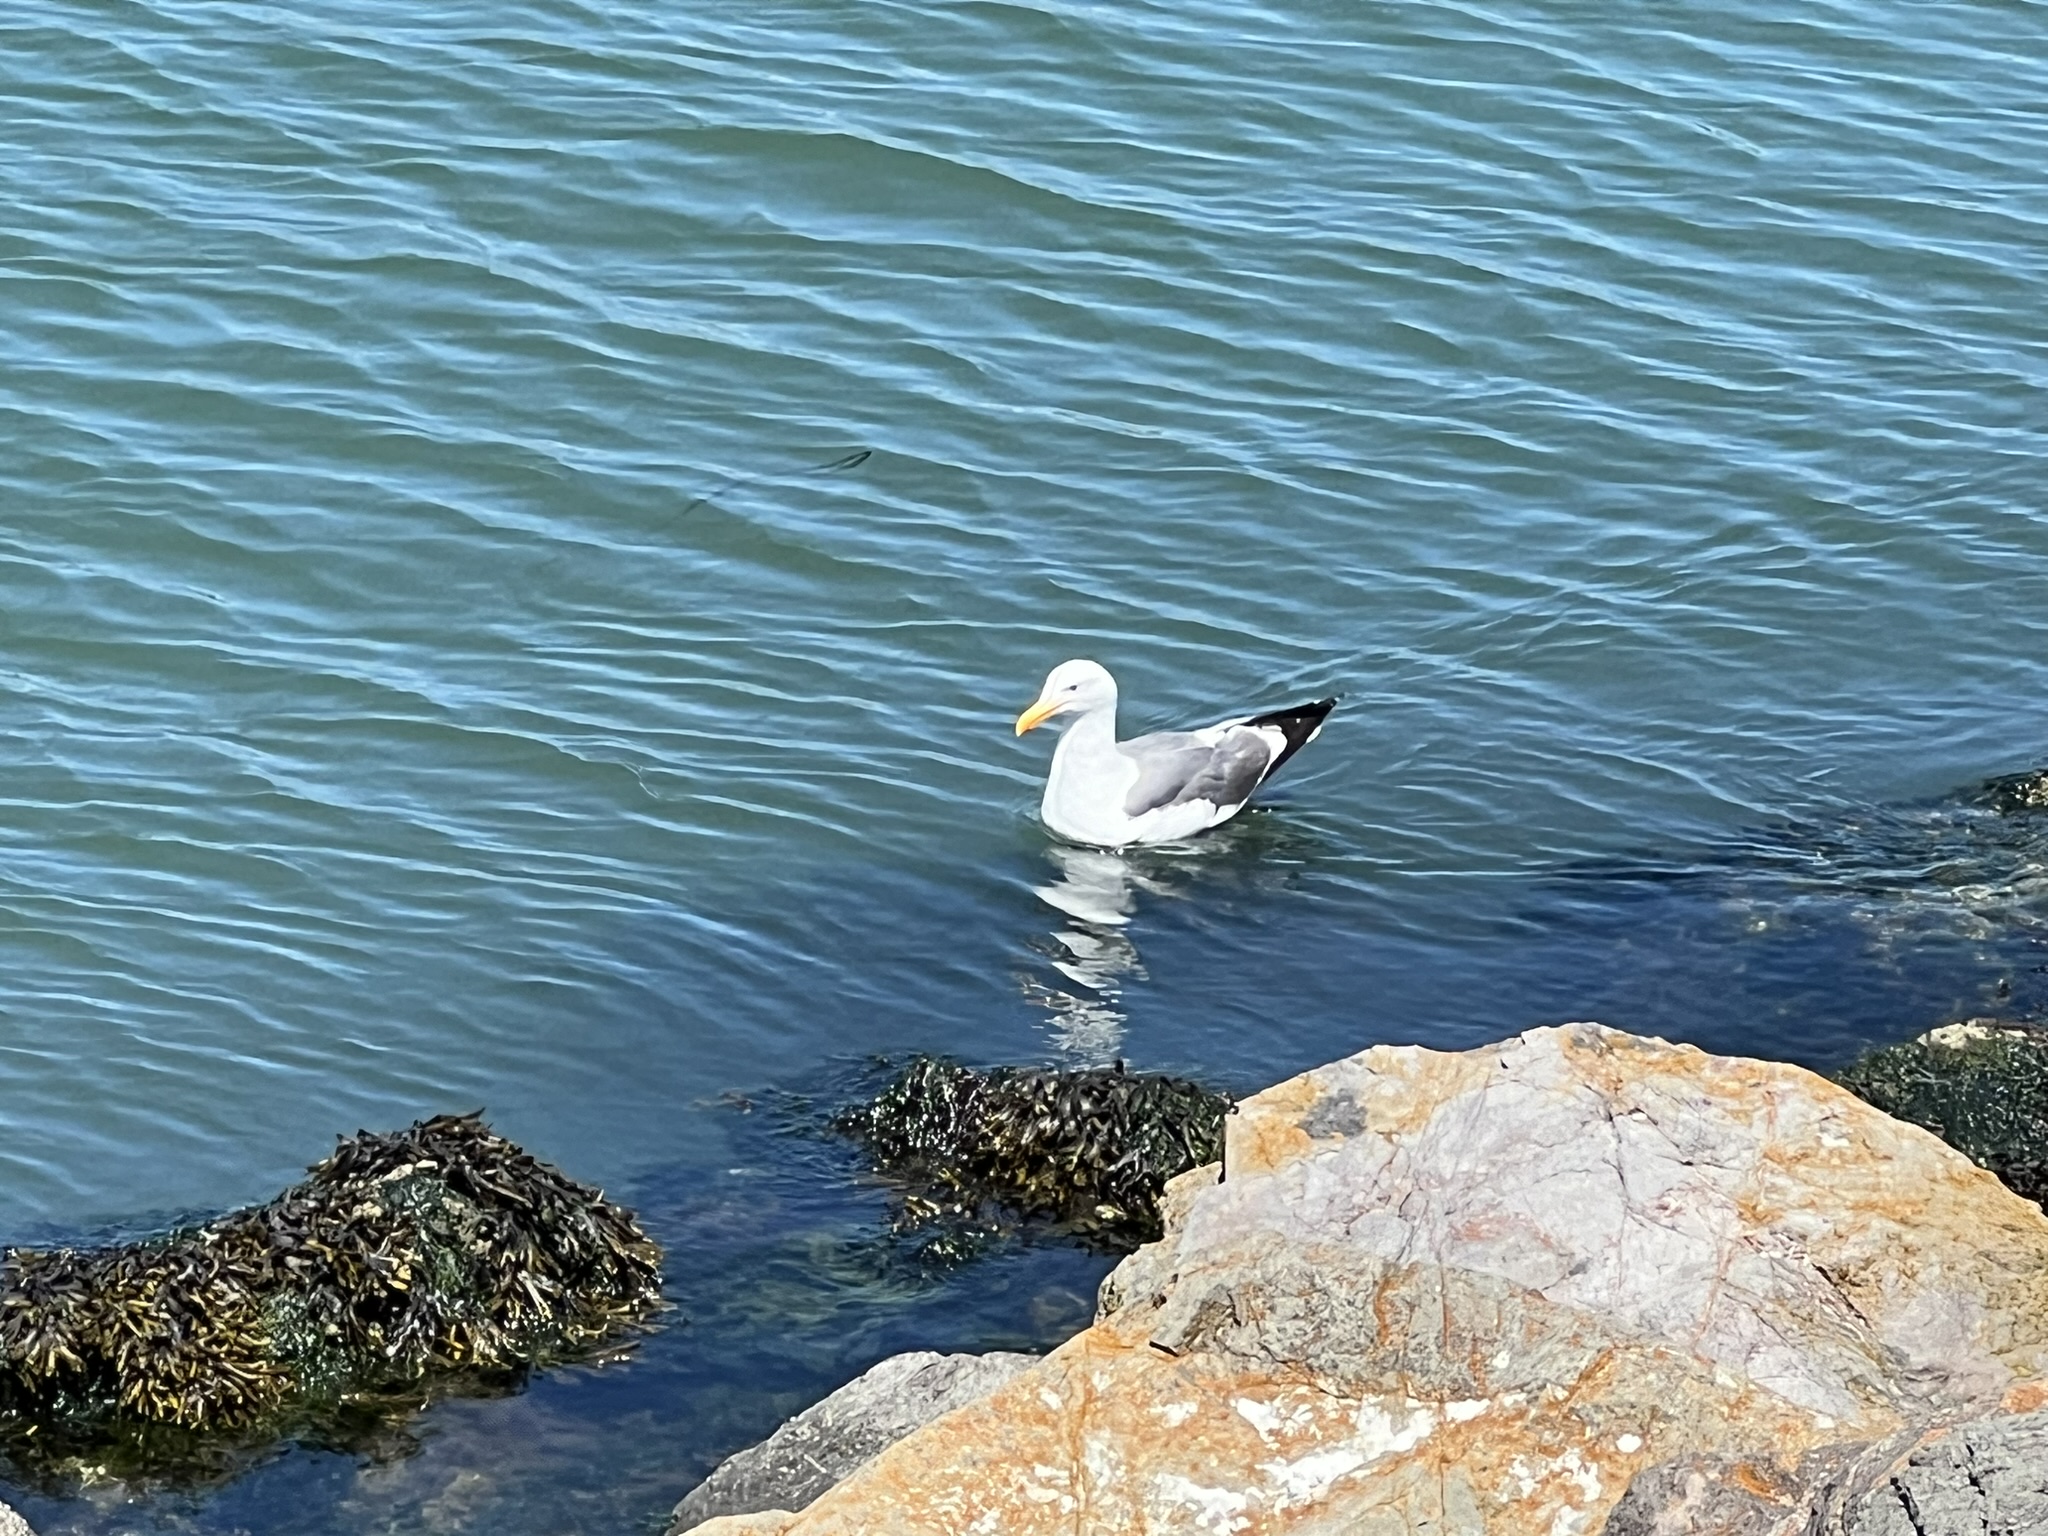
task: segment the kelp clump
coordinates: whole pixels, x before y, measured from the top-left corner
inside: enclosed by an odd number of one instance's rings
[[[2048,1201],[2048,1034],[2035,1027],[1985,1018],[1950,1024],[1905,1042],[1870,1051],[1839,1073],[1837,1080],[1860,1097],[1897,1118],[1924,1127],[1998,1177],[2015,1192],[2037,1202]]]
[[[358,1133],[275,1200],[148,1241],[95,1249],[9,1250],[0,1266],[0,1408],[13,1423],[53,1424],[69,1440],[94,1423],[245,1432],[315,1400],[414,1382],[440,1371],[488,1372],[571,1356],[658,1309],[660,1251],[627,1211],[527,1154],[471,1116],[439,1116],[392,1135]]]
[[[2048,769],[2038,769],[1990,780],[1980,788],[1978,799],[2005,816],[2048,809]]]
[[[1168,1178],[1220,1158],[1229,1098],[1185,1079],[1115,1068],[1065,1071],[1000,1067],[983,1073],[944,1058],[916,1056],[871,1102],[840,1114],[834,1125],[863,1145],[877,1170],[903,1185],[898,1225],[908,1228],[936,1221],[979,1222],[995,1207],[1122,1249],[1160,1236],[1159,1197]]]

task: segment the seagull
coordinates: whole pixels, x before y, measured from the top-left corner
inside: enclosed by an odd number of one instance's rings
[[[1074,659],[1052,669],[1037,700],[1014,723],[1018,737],[1055,717],[1073,717],[1054,753],[1041,806],[1041,819],[1056,835],[1077,843],[1111,848],[1184,839],[1234,818],[1257,788],[1318,733],[1337,699],[1322,699],[1292,708],[1228,720],[1199,730],[1161,732],[1119,742],[1116,737],[1117,685],[1108,670],[1092,660]]]

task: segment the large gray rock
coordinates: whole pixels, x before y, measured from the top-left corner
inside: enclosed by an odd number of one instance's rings
[[[753,1514],[772,1510],[797,1511],[898,1440],[942,1414],[985,1395],[1037,1362],[1035,1356],[1006,1352],[942,1355],[930,1351],[892,1356],[782,1425],[765,1441],[728,1458],[676,1506],[669,1530],[675,1536],[717,1516]]]
[[[0,1504],[0,1536],[35,1536],[35,1532],[18,1512],[4,1504]]]
[[[1815,1450],[1790,1468],[1766,1458],[1703,1454],[1647,1468],[1636,1476],[1608,1519],[1603,1536],[2027,1536],[2048,1531],[2048,1413],[2036,1412],[1995,1417]]]
[[[1913,1450],[1857,1501],[1844,1524],[1848,1536],[1984,1536],[1988,1533],[2048,1533],[2048,1412],[1969,1423]]]

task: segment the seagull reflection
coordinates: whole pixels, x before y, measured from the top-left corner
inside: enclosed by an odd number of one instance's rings
[[[1103,1066],[1127,1055],[1123,991],[1127,982],[1150,980],[1130,932],[1141,901],[1200,899],[1210,916],[1225,922],[1241,920],[1250,910],[1246,899],[1276,893],[1325,850],[1316,832],[1269,814],[1248,814],[1195,842],[1133,847],[1119,851],[1049,842],[1043,850],[1058,877],[1033,892],[1063,920],[1052,932],[1031,942],[1048,969],[1018,978],[1027,997],[1050,1014],[1050,1032],[1059,1056],[1073,1066]]]
[[[1106,1065],[1122,1053],[1127,1018],[1119,1005],[1124,977],[1146,978],[1136,947],[1124,930],[1134,911],[1137,891],[1165,894],[1163,885],[1139,873],[1128,856],[1108,850],[1052,844],[1045,851],[1060,873],[1057,881],[1033,888],[1037,896],[1067,919],[1040,948],[1054,971],[1074,986],[1075,991],[1031,976],[1024,979],[1026,994],[1053,1014],[1053,1036],[1062,1056],[1078,1065]]]

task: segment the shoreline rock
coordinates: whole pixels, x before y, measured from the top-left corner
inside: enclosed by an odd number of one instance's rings
[[[915,1352],[889,1357],[785,1423],[766,1440],[729,1457],[674,1508],[667,1536],[706,1528],[707,1521],[730,1533],[738,1527],[720,1522],[718,1517],[778,1517],[785,1521],[880,1453],[932,1419],[984,1396],[1038,1362],[1036,1356],[1005,1352],[943,1355],[931,1352]]]
[[[2048,1435],[2048,1221],[2037,1208],[1931,1134],[1891,1118],[1846,1090],[1792,1066],[1716,1056],[1587,1024],[1535,1030],[1495,1046],[1451,1054],[1381,1046],[1256,1094],[1228,1121],[1222,1166],[1174,1180],[1164,1203],[1165,1237],[1139,1250],[1105,1281],[1097,1323],[994,1391],[912,1431],[798,1513],[697,1528],[704,1535],[841,1536],[842,1532],[1385,1532],[1573,1536],[1598,1531],[1611,1514],[1636,1522],[1628,1530],[1685,1533],[1804,1530],[1815,1500],[1832,1501],[1829,1532],[1895,1536],[1887,1490],[1933,1489],[1960,1511],[1967,1500],[2023,1499],[2039,1465],[2025,1460]],[[1969,1472],[2018,1461],[2036,1469],[1972,1493]],[[1730,1489],[1752,1496],[1744,1510],[1709,1510]]]
[[[1824,1447],[1792,1466],[1725,1455],[1700,1455],[1639,1472],[1608,1517],[1602,1536],[1983,1536],[2048,1530],[2048,1412],[2012,1414],[1897,1434],[1868,1444]]]

